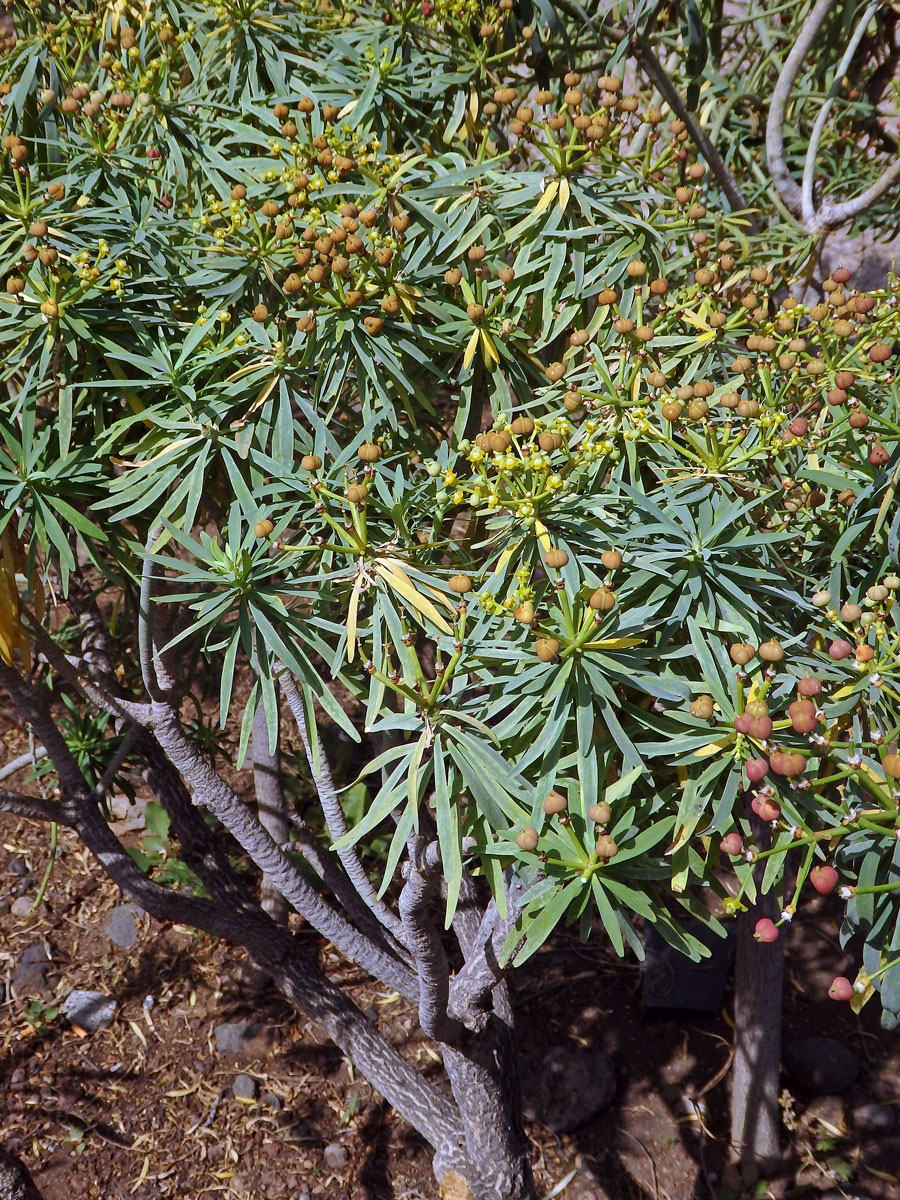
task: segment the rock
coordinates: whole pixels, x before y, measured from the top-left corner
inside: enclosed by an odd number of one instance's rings
[[[104,928],[104,933],[115,945],[124,948],[130,948],[138,942],[138,933],[136,923],[136,917],[140,915],[141,909],[133,904],[122,904],[112,910],[109,920]]]
[[[859,1068],[858,1058],[850,1049],[835,1039],[821,1036],[812,1036],[793,1040],[786,1044],[783,1055],[784,1066],[792,1084],[812,1092],[830,1094],[846,1091],[855,1083]]]
[[[117,1007],[116,1001],[100,993],[88,990],[74,989],[61,1004],[61,1012],[72,1025],[77,1025],[88,1033],[94,1033],[107,1028],[112,1024]]]
[[[26,917],[31,913],[33,902],[32,898],[25,896],[19,896],[11,903],[10,910],[13,916],[22,917]]]
[[[232,1093],[235,1099],[246,1101],[255,1101],[258,1089],[257,1081],[250,1076],[245,1074],[239,1074],[235,1079],[232,1085]]]
[[[16,876],[24,876],[29,873],[26,861],[22,856],[15,856],[9,860],[7,867],[9,873]]]
[[[693,935],[710,950],[710,957],[695,962],[665,942],[650,923],[645,927],[644,942],[646,955],[642,970],[644,1009],[649,1014],[680,1011],[720,1013],[723,1003],[734,951],[734,930],[730,927],[728,937],[723,939],[698,921],[688,920],[683,923],[684,931]]]
[[[889,1106],[875,1103],[864,1103],[859,1105],[852,1110],[852,1122],[857,1131],[876,1133],[884,1132],[892,1129],[896,1122],[896,1115],[894,1109]]]
[[[260,1096],[260,1103],[277,1112],[282,1108],[282,1101],[280,1097],[271,1091],[266,1091]]]
[[[35,942],[25,947],[20,955],[11,977],[12,988],[18,997],[37,994],[45,996],[49,992],[47,976],[51,963],[51,958],[42,942]]]
[[[339,1143],[331,1143],[325,1146],[323,1153],[323,1158],[326,1165],[333,1171],[339,1171],[346,1167],[350,1157],[349,1152],[344,1146]]]
[[[217,1050],[221,1053],[240,1053],[248,1049],[250,1043],[263,1032],[263,1025],[247,1020],[241,1020],[236,1022],[226,1023],[215,1027],[214,1033]]]
[[[555,1132],[568,1132],[582,1125],[612,1101],[616,1090],[615,1072],[610,1056],[599,1047],[583,1047],[566,1044],[540,1050],[524,1057],[522,1068],[522,1086],[526,1115]]]

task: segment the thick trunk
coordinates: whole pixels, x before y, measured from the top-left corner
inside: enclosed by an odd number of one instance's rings
[[[534,1200],[535,1194],[529,1146],[523,1128],[516,1048],[509,1027],[495,1014],[491,1014],[484,1030],[465,1041],[461,1048],[442,1047],[445,1066],[462,1119],[467,1157],[471,1167],[467,1177],[472,1193],[472,1200]]]
[[[737,932],[734,1021],[735,1025],[734,1044],[735,1050],[732,1079],[731,1124],[732,1153],[737,1162],[756,1165],[762,1170],[770,1169],[780,1161],[780,1114],[779,1103],[780,1081],[782,988],[784,945],[783,936],[771,943],[758,943],[753,936],[756,923],[763,916],[777,921],[779,915],[776,897],[771,892],[739,917]]]

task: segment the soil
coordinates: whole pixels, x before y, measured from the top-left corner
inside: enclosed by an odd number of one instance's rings
[[[61,832],[58,859],[39,909],[17,917],[9,910],[14,899],[34,896],[48,860],[49,832],[37,824],[0,813],[0,1060],[0,1141],[25,1160],[47,1200],[157,1200],[274,1200],[318,1195],[341,1200],[431,1199],[436,1196],[428,1149],[306,1020],[269,991],[255,996],[241,983],[242,953],[185,927],[155,925],[139,914],[137,944],[123,950],[103,932],[112,909],[124,899],[66,831]],[[573,1133],[561,1135],[530,1125],[539,1195],[567,1200],[733,1200],[746,1196],[864,1196],[872,1200],[900,1200],[900,1135],[895,1129],[868,1132],[853,1125],[863,1105],[879,1104],[887,1119],[900,1103],[900,1042],[881,1030],[870,1007],[859,1017],[825,997],[830,978],[851,966],[838,947],[836,919],[819,899],[789,931],[785,1002],[786,1040],[814,1033],[835,1037],[857,1054],[861,1067],[858,1085],[842,1097],[783,1092],[788,1141],[781,1179],[741,1185],[725,1164],[730,1053],[729,1000],[721,1014],[649,1020],[642,1015],[640,967],[618,961],[600,934],[585,945],[560,935],[512,979],[522,1051],[550,1044],[601,1046],[613,1057],[619,1087],[613,1105]],[[364,1009],[374,1013],[392,1041],[424,1070],[436,1070],[433,1050],[418,1036],[414,1011],[341,961],[313,931],[305,930],[309,952]],[[110,1028],[86,1036],[52,1011],[75,986],[94,989],[119,1002]],[[52,960],[43,994],[12,988],[13,973],[26,946],[43,944]],[[244,1018],[262,1027],[238,1055],[218,1052],[214,1029]],[[123,814],[115,827],[126,843],[140,844],[140,804]],[[2,725],[2,761],[21,753],[26,744],[21,729]],[[259,1083],[256,1101],[236,1100],[230,1087],[241,1072]]]

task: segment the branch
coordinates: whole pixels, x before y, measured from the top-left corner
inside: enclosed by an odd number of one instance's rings
[[[281,681],[286,698],[298,729],[332,842],[337,844],[349,832],[333,780],[330,767],[316,729],[308,730],[301,691],[293,677],[285,668]],[[353,846],[338,846],[336,852],[346,873],[359,895],[381,924],[408,950],[402,923],[398,918],[378,896]],[[319,768],[313,753],[311,738],[315,738],[317,744]]]
[[[50,821],[65,825],[71,825],[71,819],[62,809],[59,803],[39,797],[34,797],[0,788],[0,810],[29,818],[45,821]]]
[[[278,845],[284,846],[288,841],[287,807],[282,780],[280,745],[280,713],[276,710],[276,735],[274,751],[270,750],[268,723],[264,704],[261,699],[257,705],[252,727],[250,752],[253,764],[254,789],[260,823]],[[287,902],[265,875],[261,887],[261,903],[263,908],[278,924],[286,925],[288,912]]]
[[[436,842],[426,843],[422,835],[412,835],[409,840],[409,857],[402,869],[405,880],[399,899],[399,906],[405,937],[413,952],[420,986],[419,1001],[419,1022],[424,1034],[439,1041],[452,1044],[459,1042],[463,1027],[448,1015],[450,986],[449,967],[440,936],[431,919],[428,910],[441,876],[440,851]]]
[[[0,769],[0,782],[29,766],[34,766],[39,759],[46,756],[46,750],[41,746],[36,746],[33,752],[30,750],[3,765]]]
[[[649,42],[639,34],[632,36],[631,44],[636,56],[643,66],[647,74],[668,103],[670,107],[685,124],[698,149],[709,164],[717,181],[725,194],[732,210],[747,210],[748,206],[733,176],[722,157],[705,132],[694,114],[686,106],[656,56]],[[756,220],[752,214],[748,214],[749,223],[753,232],[759,232]]]
[[[413,1001],[418,1000],[418,987],[414,976],[393,956],[387,953],[335,912],[313,889],[227,783],[200,755],[185,734],[175,710],[165,702],[153,701],[153,729],[161,747],[194,793],[194,800],[214,813],[259,868],[300,915],[347,957],[375,977]]]
[[[465,964],[455,977],[451,986],[450,1011],[470,1029],[480,1030],[487,1023],[493,990],[504,980],[505,972],[499,961],[503,948],[519,914],[519,901],[525,886],[515,876],[507,884],[507,916],[502,920],[493,897],[486,910],[474,943],[465,955]]]
[[[82,775],[79,782],[65,798],[65,817],[56,819],[71,825],[110,878],[156,920],[188,925],[245,947],[259,967],[268,973],[291,1001],[317,1023],[392,1106],[440,1151],[446,1161],[466,1169],[460,1118],[445,1097],[406,1062],[355,1005],[300,952],[292,935],[277,926],[256,906],[233,903],[218,903],[164,887],[145,876],[111,831]],[[34,727],[47,747],[61,780],[74,785],[77,765],[60,737],[50,716],[30,686],[0,661],[0,679],[22,718]],[[194,820],[204,824],[194,809]]]
[[[833,82],[828,95],[823,103],[811,133],[804,164],[801,194],[801,211],[803,221],[809,230],[815,229],[817,218],[814,203],[814,188],[816,159],[824,128],[835,99],[842,87],[842,82],[868,25],[872,17],[880,6],[882,0],[873,0],[866,9],[854,32],[836,69]]]

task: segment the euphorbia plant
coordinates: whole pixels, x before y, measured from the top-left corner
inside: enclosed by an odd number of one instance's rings
[[[15,9],[21,37],[4,60],[0,211],[6,297],[0,312],[6,391],[0,410],[0,681],[56,771],[57,796],[0,791],[3,809],[72,827],[108,873],[151,913],[237,941],[434,1148],[437,1178],[476,1196],[532,1197],[530,1155],[521,1124],[508,975],[564,924],[641,957],[643,923],[694,958],[709,952],[683,925],[685,914],[724,934],[702,894],[716,888],[732,914],[769,895],[778,905],[755,931],[767,943],[799,910],[806,884],[844,896],[847,927],[867,934],[857,1003],[879,992],[888,1025],[900,1014],[896,889],[898,691],[896,450],[900,404],[891,364],[900,321],[895,290],[860,295],[844,270],[823,281],[821,303],[802,304],[794,276],[807,256],[749,236],[747,216],[724,211],[682,123],[622,86],[620,41],[605,72],[546,71],[529,30],[504,2],[496,8],[168,7],[128,21],[68,6],[51,20]],[[414,1004],[447,1078],[433,1084],[297,948],[274,894],[356,964]],[[166,811],[199,895],[168,886],[113,837],[104,795],[135,773]],[[55,699],[109,714],[108,753],[98,782],[81,770]],[[279,738],[287,722],[302,746],[316,798],[305,811],[286,804]],[[362,744],[364,812],[352,821],[326,726]],[[224,750],[253,775],[258,810],[244,804],[221,771]],[[228,860],[235,843],[264,879],[265,907]],[[736,896],[723,894],[721,867],[736,875]],[[249,681],[249,696],[237,712],[235,678]]]

